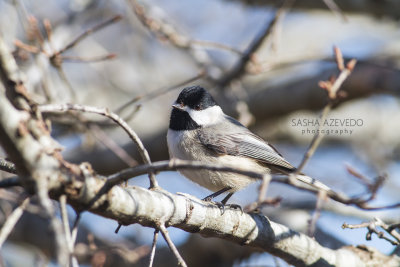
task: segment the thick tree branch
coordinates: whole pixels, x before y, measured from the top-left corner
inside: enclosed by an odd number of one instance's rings
[[[366,0],[362,1],[354,0],[334,0],[338,6],[344,12],[349,13],[364,14],[374,16],[380,18],[386,17],[390,17],[396,19],[400,18],[400,2],[391,0],[384,0],[380,1],[372,0]],[[296,1],[296,2],[293,8],[300,10],[311,10],[315,9],[320,10],[327,10],[329,13],[327,5],[323,1],[307,0],[303,0],[301,1]],[[250,0],[240,0],[249,4],[266,5],[270,5],[278,1]]]
[[[319,110],[327,104],[326,92],[322,91],[317,85],[318,81],[325,80],[335,71],[333,68],[325,71],[313,77],[298,80],[273,87],[269,87],[263,84],[256,84],[252,86],[258,90],[249,93],[249,105],[251,113],[260,121],[286,115],[299,110]],[[399,70],[387,68],[365,61],[358,61],[357,66],[349,77],[343,84],[341,90],[346,93],[346,97],[340,103],[362,98],[367,97],[373,94],[390,94],[398,97],[400,93],[398,86],[400,79]]]
[[[124,188],[116,186],[94,204],[91,211],[97,214],[114,219],[125,225],[136,223],[146,226],[154,227],[161,222],[159,218],[164,218],[168,226],[174,226],[189,232],[197,232],[205,236],[222,238],[239,244],[252,246],[260,248],[297,266],[309,266],[313,264],[317,266],[349,266],[362,266],[363,256],[370,253],[361,250],[356,253],[349,248],[342,248],[338,250],[332,250],[322,247],[314,240],[301,233],[293,231],[282,225],[270,221],[262,215],[242,213],[236,210],[228,209],[222,216],[218,207],[195,198],[189,198],[185,196],[172,194],[162,190],[148,190],[140,187]],[[78,199],[71,199],[72,206],[79,207],[84,199],[91,199],[96,196],[97,190],[103,186],[106,181],[93,177],[86,177],[85,182],[86,186],[79,191],[84,194]],[[400,259],[396,257],[384,257],[389,263],[398,264]]]
[[[57,253],[57,259],[60,265],[67,265],[68,261],[68,256],[65,241],[65,237],[62,232],[61,222],[54,215],[54,209],[48,195],[48,188],[53,188],[58,183],[54,180],[58,174],[54,170],[60,170],[61,166],[59,160],[55,157],[59,156],[59,146],[50,136],[49,132],[45,124],[40,118],[39,114],[35,114],[38,118],[31,118],[34,112],[30,107],[34,105],[30,100],[19,74],[18,68],[11,54],[0,36],[0,76],[2,84],[0,86],[0,143],[10,158],[16,165],[18,174],[21,178],[21,183],[25,184],[27,188],[36,192],[47,217],[50,221],[51,228],[55,232]],[[13,104],[6,98],[9,97]]]

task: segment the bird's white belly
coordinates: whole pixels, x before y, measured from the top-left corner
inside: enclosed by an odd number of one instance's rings
[[[170,157],[186,160],[193,160],[203,162],[206,164],[222,164],[226,166],[230,166],[241,169],[245,169],[262,173],[268,170],[252,160],[244,157],[239,157],[227,155],[217,155],[207,150],[198,140],[196,131],[176,131],[169,129],[167,136],[168,145]],[[237,191],[245,187],[252,182],[256,181],[256,179],[234,173],[222,172],[218,172],[206,170],[192,170],[188,169],[180,171],[185,177],[202,186],[214,192],[227,187],[231,187],[231,192]]]

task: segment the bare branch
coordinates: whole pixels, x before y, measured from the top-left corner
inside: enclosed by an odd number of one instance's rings
[[[321,129],[322,131],[323,123],[319,124],[319,125],[315,135],[314,135],[312,140],[308,148],[306,153],[304,155],[302,160],[300,164],[297,168],[297,173],[300,173],[315,152],[323,138],[323,134],[321,134]],[[328,114],[331,109],[331,104],[327,104],[329,105],[325,106],[319,118],[319,119],[322,123],[326,119]]]
[[[160,40],[169,42],[176,47],[188,53],[193,59],[197,64],[203,68],[211,62],[211,60],[207,53],[201,53],[201,56],[199,56],[198,49],[195,48],[190,37],[183,34],[176,29],[173,25],[162,19],[150,16],[146,9],[143,5],[139,4],[137,0],[127,0],[136,16],[142,24],[145,27],[152,33]]]
[[[85,58],[77,56],[63,56],[61,57],[64,63],[65,62],[86,63],[90,63],[104,61],[114,59],[116,58],[116,54],[112,53],[111,54],[103,55],[90,58]]]
[[[93,123],[91,123],[89,127],[94,136],[103,144],[122,160],[130,167],[137,165],[138,165],[138,162],[131,156],[121,147],[111,138],[97,125]]]
[[[0,158],[0,170],[15,174],[17,173],[16,169],[15,164],[5,159]]]
[[[68,90],[70,94],[72,99],[76,99],[76,94],[71,83],[66,75],[62,66],[62,58],[58,56],[56,56],[51,58],[52,65],[55,67],[59,76],[64,83]]]
[[[149,265],[147,266],[151,267],[153,266],[155,254],[157,242],[159,231],[158,229],[155,229],[153,236],[153,240],[152,245],[150,256]]]
[[[87,30],[81,34],[76,38],[68,44],[63,48],[58,51],[57,53],[61,54],[66,51],[73,47],[81,41],[88,36],[105,27],[121,20],[122,16],[121,15],[117,15],[111,18]]]
[[[36,179],[37,194],[39,199],[39,202],[43,209],[45,216],[49,221],[51,229],[54,233],[56,245],[57,257],[58,263],[62,266],[66,266],[69,259],[68,246],[66,242],[66,236],[62,229],[62,224],[59,219],[55,216],[55,212],[52,201],[49,197],[48,192],[48,183],[46,180],[47,176],[40,179]]]
[[[324,201],[326,201],[327,196],[325,191],[319,191],[317,196],[317,200],[314,212],[312,217],[309,221],[308,234],[310,236],[314,236],[315,231],[316,227],[317,220],[319,219]]]
[[[194,45],[198,45],[211,48],[225,50],[236,54],[240,56],[242,55],[242,51],[239,50],[233,47],[223,44],[215,42],[202,40],[191,40],[191,43]]]
[[[13,229],[15,225],[23,214],[24,211],[27,205],[29,204],[30,198],[25,198],[22,202],[7,218],[2,227],[0,231],[0,249]]]
[[[178,261],[178,265],[180,266],[187,267],[187,266],[184,260],[180,254],[176,247],[172,241],[169,236],[169,234],[164,224],[159,225],[159,229],[163,236],[169,247],[176,257]]]
[[[334,0],[323,0],[323,1],[328,7],[332,12],[342,19],[344,20],[342,21],[348,22],[348,20],[346,16],[345,16],[343,12],[338,6],[335,2]]]
[[[71,260],[71,263],[72,267],[76,267],[78,266],[78,262],[76,258],[73,253],[74,251],[74,242],[70,229],[68,217],[67,208],[67,200],[66,195],[61,195],[59,199],[62,220],[64,231],[66,238],[68,248]]]
[[[244,52],[239,60],[230,72],[225,75],[218,83],[220,87],[224,87],[230,83],[234,79],[238,79],[244,73],[247,62],[249,61],[253,53],[261,46],[264,41],[272,32],[279,19],[289,6],[291,6],[294,1],[293,0],[289,0],[284,2],[284,4],[279,8],[274,17],[272,21],[268,21],[260,32],[255,38]]]
[[[387,241],[396,246],[400,244],[400,233],[395,229],[398,228],[399,224],[389,225],[388,225],[378,218],[373,218],[375,219],[373,221],[359,224],[353,224],[355,225],[344,223],[343,222],[342,228],[344,229],[349,228],[347,229],[367,228],[368,230],[366,237],[366,240],[371,240],[372,234],[375,233],[378,237]],[[380,227],[384,230],[391,236],[396,240],[389,238],[382,232],[376,228]]]
[[[244,211],[248,212],[252,212],[259,208],[261,206],[265,204],[270,204],[269,201],[266,200],[266,194],[270,183],[272,178],[270,174],[269,173],[264,175],[260,186],[259,187],[258,197],[256,202],[254,202],[248,205],[244,208]]]
[[[318,126],[316,133],[313,138],[310,145],[301,162],[297,169],[297,173],[300,173],[314,153],[322,140],[323,137],[322,130],[324,126],[324,122],[326,119],[328,114],[331,110],[333,106],[334,102],[339,96],[338,92],[344,81],[346,80],[353,70],[356,62],[355,59],[350,60],[350,61],[344,69],[344,60],[341,52],[338,47],[334,47],[334,52],[337,64],[338,69],[341,70],[339,77],[332,83],[330,81],[320,82],[320,86],[328,92],[329,100],[328,104],[324,108],[321,114],[319,119],[321,123]]]

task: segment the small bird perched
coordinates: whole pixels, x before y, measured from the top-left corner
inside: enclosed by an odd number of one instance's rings
[[[185,160],[191,160],[203,162],[207,164],[217,164],[264,173],[280,173],[287,174],[295,172],[296,168],[286,161],[277,150],[233,118],[225,114],[207,90],[199,86],[192,86],[183,89],[173,105],[167,137],[168,146],[170,157]],[[203,199],[207,201],[229,190],[228,194],[221,202],[223,207],[234,192],[239,190],[254,182],[254,178],[227,172],[222,172],[206,170],[189,170],[180,170],[184,176],[196,183],[214,192],[214,193]]]

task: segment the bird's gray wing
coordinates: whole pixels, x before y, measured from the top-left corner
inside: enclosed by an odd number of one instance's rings
[[[292,171],[296,169],[280,155],[274,148],[259,137],[251,132],[245,127],[235,120],[234,119],[235,124],[230,123],[226,124],[222,123],[215,126],[207,127],[199,129],[198,134],[198,138],[203,145],[214,152],[221,155],[225,154],[228,155],[241,156],[255,159],[261,163],[268,165],[273,166],[282,171]]]

